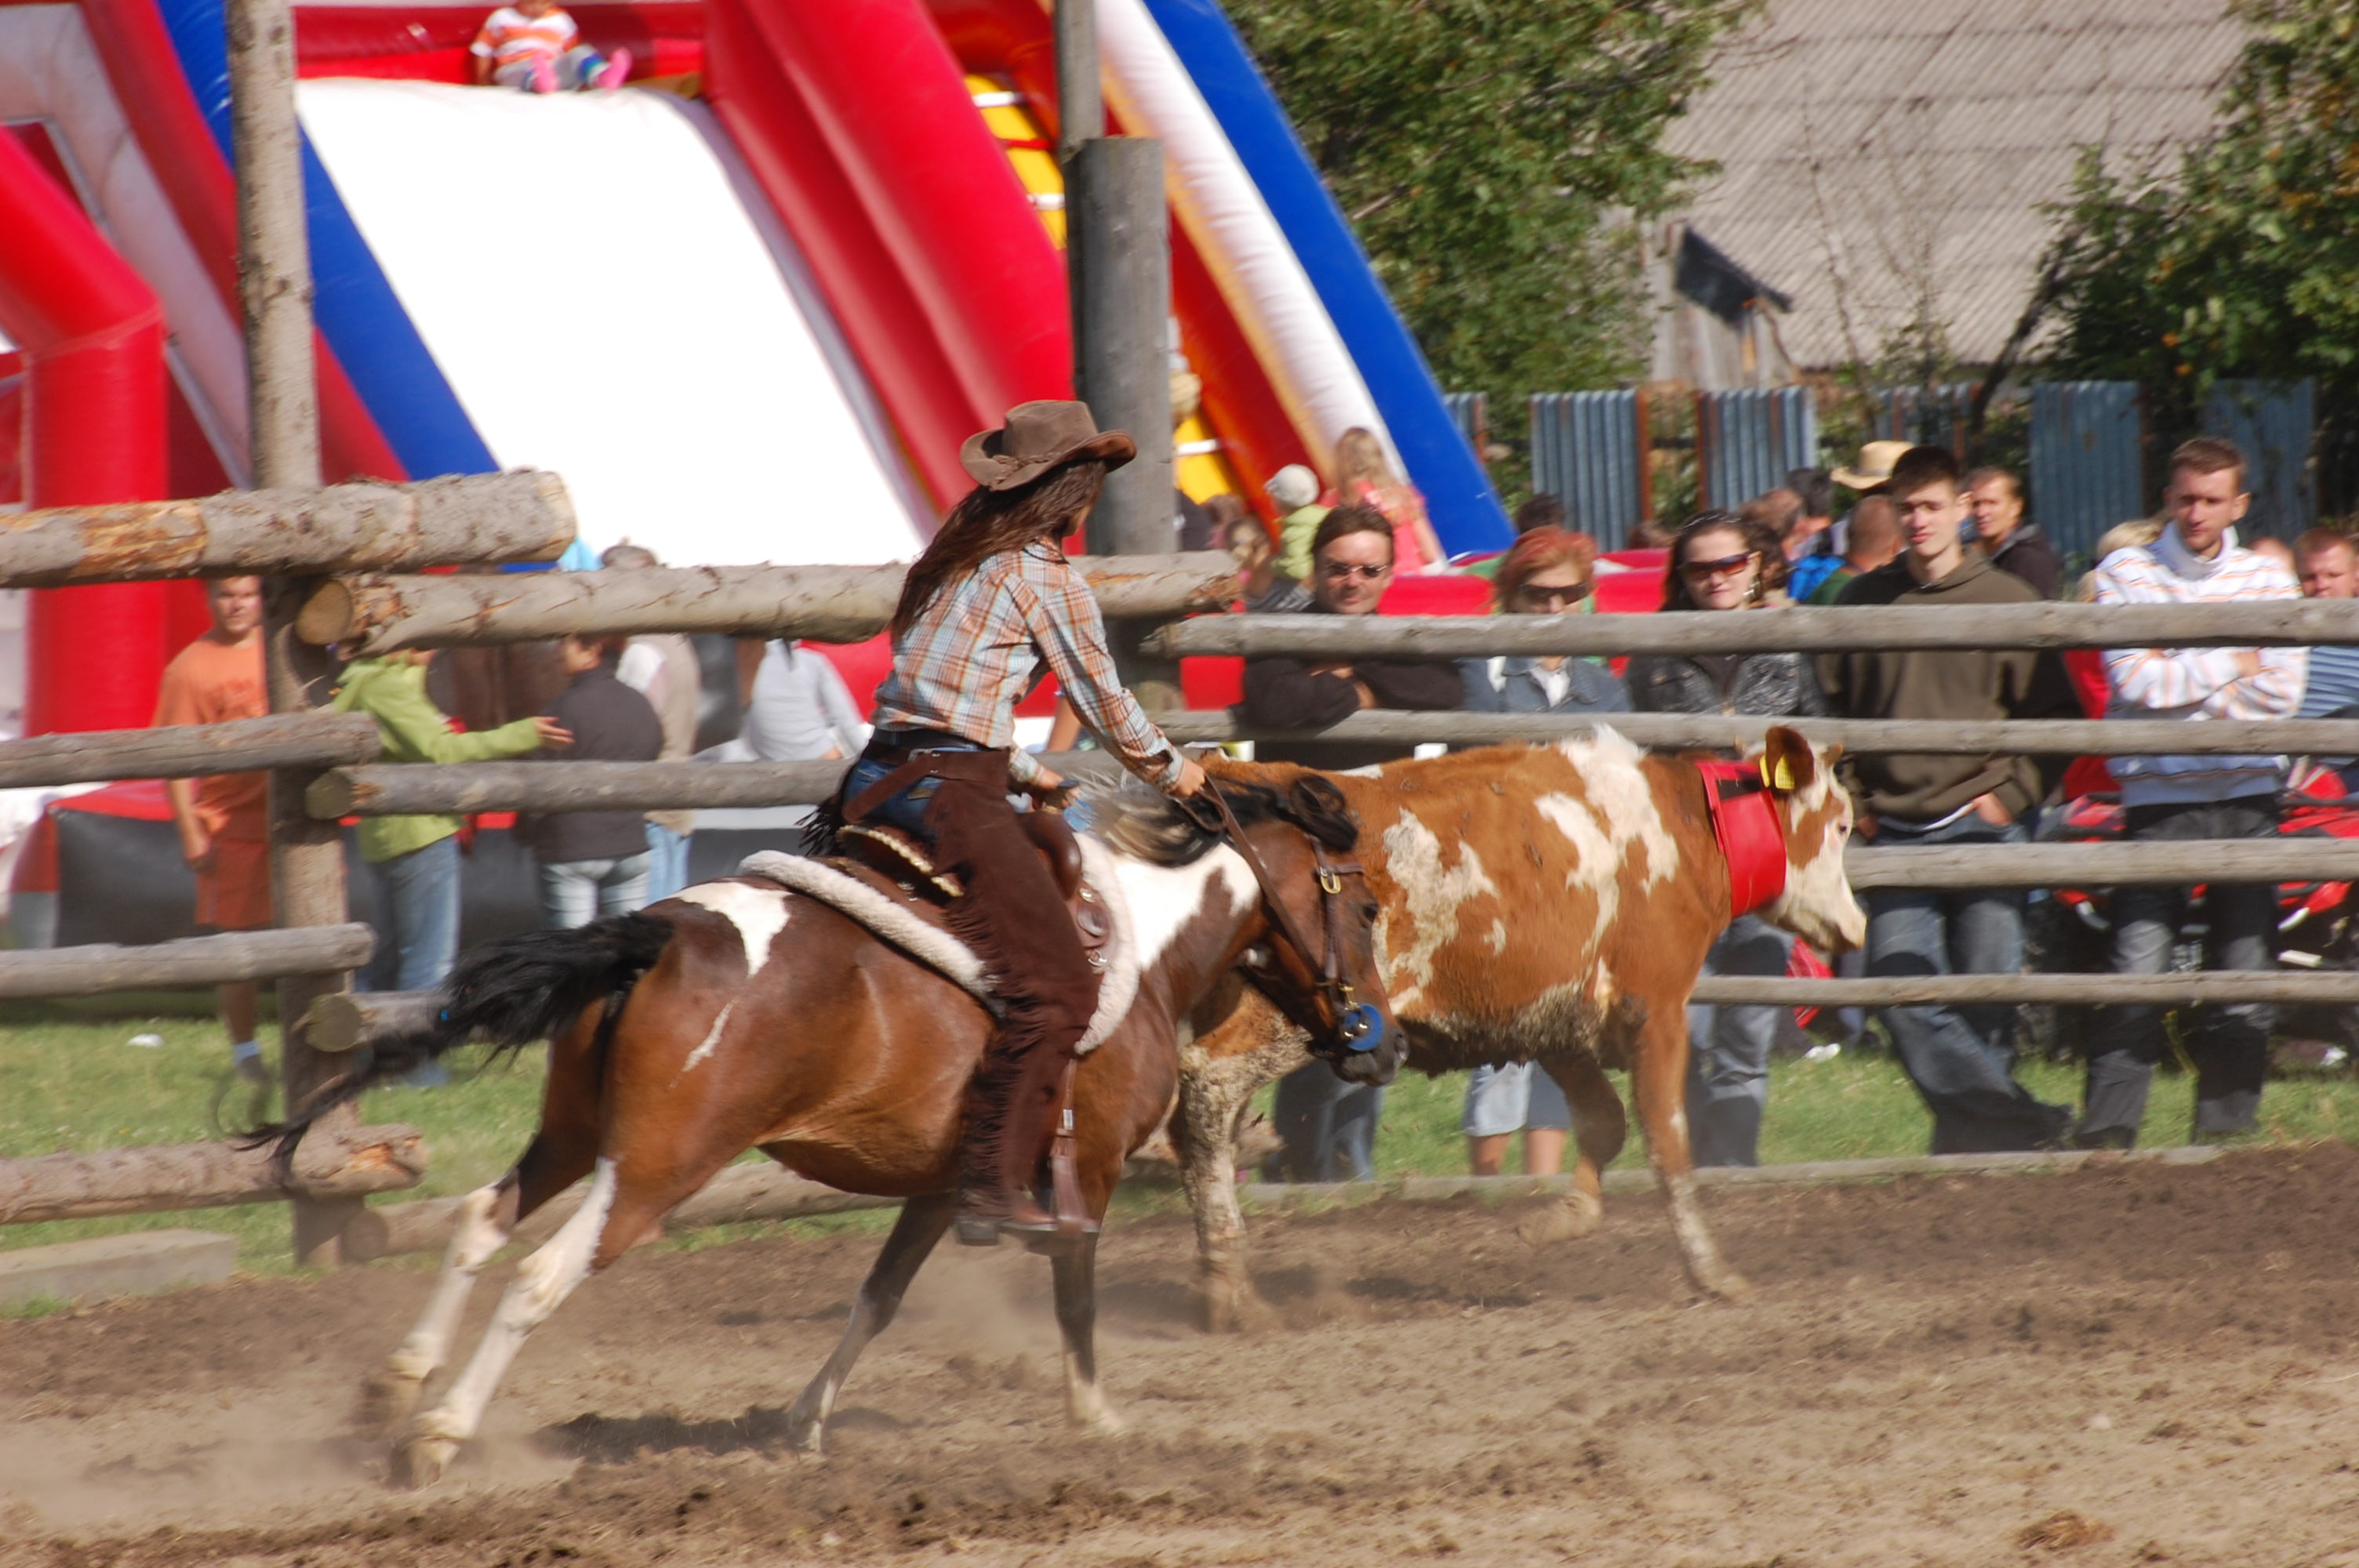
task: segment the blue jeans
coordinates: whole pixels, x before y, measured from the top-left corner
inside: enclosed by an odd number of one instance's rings
[[[884,800],[870,816],[910,834],[930,845],[933,837],[925,826],[925,816],[940,781],[926,777]],[[896,771],[899,764],[862,757],[850,769],[842,788],[840,799],[847,806],[875,784]]]
[[[1690,1054],[1685,1097],[1691,1155],[1697,1165],[1749,1166],[1758,1165],[1758,1136],[1767,1100],[1768,1065],[1779,1010],[1772,1004],[1690,1004],[1687,1011]],[[1786,974],[1793,937],[1754,914],[1736,917],[1710,950],[1701,974],[1777,978]]]
[[[650,903],[675,895],[688,885],[690,835],[676,833],[651,821],[646,825],[650,859],[644,901]]]
[[[2267,1002],[2207,1006],[2198,1011],[2187,1050],[2196,1071],[2194,1130],[2198,1136],[2242,1132],[2256,1125],[2276,1010]],[[2143,1118],[2153,1069],[2168,1047],[2159,1008],[2111,1006],[2099,1011],[2087,1044],[2085,1108],[2078,1136],[2083,1145],[2132,1146]],[[2217,970],[2264,971],[2276,968],[2277,889],[2269,884],[2214,884],[2205,886],[2205,968]],[[2158,975],[2167,973],[2190,899],[2187,888],[2121,887],[2114,894],[2113,973]],[[2255,795],[2218,803],[2135,806],[2125,812],[2126,837],[2134,840],[2269,838],[2277,832],[2277,806],[2274,795]]]
[[[1284,1145],[1266,1173],[1279,1180],[1307,1182],[1374,1179],[1373,1144],[1385,1091],[1379,1087],[1347,1084],[1325,1061],[1313,1061],[1280,1078],[1273,1108],[1273,1120]]]
[[[361,977],[362,989],[369,990],[429,990],[440,986],[455,961],[461,918],[459,838],[453,835],[368,868],[376,886],[381,921],[376,950]]]
[[[650,854],[646,851],[612,860],[590,860],[540,864],[539,870],[545,928],[563,929],[585,925],[596,917],[634,912],[647,904]]]
[[[1933,1118],[1930,1152],[1950,1153],[2034,1149],[2060,1142],[2071,1124],[2070,1109],[2039,1101],[2014,1079],[2016,1007],[2010,1002],[1968,1006],[1922,1005],[1878,1009],[1904,1067]],[[1868,974],[1874,978],[2019,973],[2022,965],[2024,894],[2018,890],[1888,889],[1868,891]],[[1867,854],[1889,846],[2025,842],[2028,836],[2020,822],[1999,828],[1973,814],[1930,830],[1883,819]]]

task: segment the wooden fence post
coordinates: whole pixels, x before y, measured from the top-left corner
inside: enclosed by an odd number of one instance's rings
[[[321,482],[311,286],[299,132],[295,111],[294,24],[289,0],[229,0],[226,16],[254,484],[263,490],[314,490]],[[303,806],[311,770],[273,772],[270,784],[270,857],[277,924],[286,928],[344,924],[347,913],[341,827],[311,818]],[[292,622],[316,584],[305,578],[272,578],[265,583],[266,655],[271,708],[277,713],[304,712],[323,705],[335,666],[328,654],[296,639]],[[299,1024],[318,995],[346,989],[348,976],[288,978],[278,983],[284,1093],[290,1109],[336,1073],[339,1060],[310,1050]],[[364,1205],[362,1196],[296,1196],[292,1243],[299,1262],[332,1264],[341,1260],[340,1235]],[[357,1125],[357,1109],[347,1107],[321,1125],[332,1134]]]
[[[1094,136],[1066,164],[1068,237],[1076,336],[1076,395],[1088,405],[1100,427],[1126,429],[1137,445],[1136,458],[1109,477],[1087,525],[1091,551],[1102,555],[1159,553],[1176,548],[1169,330],[1170,288],[1169,253],[1161,142],[1150,138]],[[1126,680],[1150,710],[1172,711],[1181,708],[1177,661],[1146,653],[1141,644],[1146,628],[1135,622],[1112,628],[1114,647]]]

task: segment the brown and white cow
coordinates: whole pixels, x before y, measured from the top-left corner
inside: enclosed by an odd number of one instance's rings
[[[1731,920],[1731,876],[1712,821],[1701,758],[1647,754],[1609,729],[1550,746],[1485,748],[1333,777],[1363,824],[1359,850],[1380,903],[1386,982],[1397,1017],[1409,1036],[1408,1067],[1440,1073],[1493,1062],[1537,1060],[1565,1089],[1579,1153],[1567,1205],[1526,1238],[1535,1241],[1590,1234],[1603,1217],[1600,1173],[1625,1143],[1625,1114],[1605,1070],[1625,1068],[1689,1271],[1701,1289],[1729,1298],[1749,1287],[1720,1257],[1697,1206],[1683,1104],[1689,1050],[1684,1007],[1710,947]],[[1200,1008],[1170,1130],[1197,1224],[1205,1323],[1215,1330],[1235,1327],[1251,1300],[1234,1177],[1237,1121],[1252,1092],[1308,1059],[1299,1035],[1253,992],[1230,987]],[[1784,890],[1757,913],[1829,953],[1860,946],[1866,924],[1842,870],[1853,810],[1834,775],[1833,758],[1784,727],[1768,730],[1759,776],[1773,782],[1764,799],[1786,850]]]

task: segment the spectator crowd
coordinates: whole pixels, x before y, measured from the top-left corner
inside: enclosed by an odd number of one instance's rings
[[[2248,499],[2237,449],[2200,438],[2173,453],[2159,518],[2114,530],[2076,587],[2006,469],[1964,470],[1946,448],[1871,441],[1853,467],[1805,470],[1735,510],[1708,510],[1610,558],[1549,494],[1520,506],[1512,547],[1487,560],[1449,562],[1415,489],[1392,470],[1375,437],[1357,429],[1338,441],[1333,485],[1299,464],[1273,474],[1260,515],[1234,495],[1177,509],[1183,541],[1224,547],[1237,562],[1243,612],[1375,616],[1398,575],[1459,569],[1487,579],[1495,613],[1545,616],[1591,611],[1603,573],[1659,571],[1663,612],[1745,613],[1797,604],[1894,610],[2034,603],[2069,591],[2098,605],[2359,597],[2359,546],[2343,534],[2313,529],[2277,556],[2238,538]],[[2359,647],[2115,650],[2068,658],[2023,649],[1461,659],[1255,657],[1243,669],[1242,717],[1254,729],[1311,732],[1372,708],[1511,714],[1640,712],[1947,721],[2104,717],[2172,722],[2359,714]],[[375,719],[386,761],[444,762],[502,758],[810,760],[857,756],[866,727],[832,662],[790,641],[741,643],[736,656],[737,737],[699,752],[710,670],[685,637],[567,638],[529,665],[507,649],[444,654],[468,667],[439,672],[424,652],[355,660],[344,672],[334,706]],[[2088,1041],[2082,1106],[2043,1103],[2017,1078],[2017,1009],[1993,1003],[1875,1009],[1882,1039],[1926,1105],[1934,1152],[2132,1144],[2169,1035],[2154,1008],[2103,1008]],[[2025,843],[2064,794],[2066,757],[1852,753],[1842,762],[1864,848]],[[695,813],[590,811],[516,823],[536,861],[543,922],[558,927],[640,907],[687,885]],[[366,985],[429,989],[448,974],[461,940],[461,868],[471,825],[452,816],[365,818],[358,848],[375,886],[382,938]],[[2027,897],[2020,890],[1878,888],[1865,893],[1869,939],[1843,972],[1881,977],[2017,972],[2024,963]],[[2111,761],[2131,840],[2262,838],[2277,832],[2288,758],[2162,755]],[[1687,1122],[1700,1164],[1756,1164],[1775,1049],[1797,1034],[1783,1009],[1758,1004],[1690,1006]],[[172,810],[205,926],[234,931],[269,924],[259,774],[174,783]],[[1373,1176],[1384,1091],[1345,1084],[1321,1064],[1278,1085],[1272,1176],[1309,1181]],[[199,723],[263,713],[258,581],[230,578],[210,585],[213,624],[167,672],[157,723]],[[1533,1064],[1498,1063],[1471,1075],[1462,1123],[1473,1170],[1498,1173],[1520,1133],[1527,1172],[1559,1169],[1571,1124],[1563,1093]],[[2254,1129],[2268,1061],[2271,1007],[2236,1003],[2201,1010],[2187,1038],[2199,1138]],[[2275,968],[2276,891],[2267,885],[2212,884],[2203,894],[2204,962],[2222,970]],[[2162,973],[2188,925],[2190,889],[2129,886],[2114,892],[2108,967],[2120,974]],[[1792,936],[1745,914],[1711,947],[1706,974],[1777,977],[1794,962]],[[1310,739],[1260,746],[1261,758],[1350,770],[1408,755],[1403,745]],[[237,1071],[260,1076],[253,987],[226,987],[219,999]],[[1832,1019],[1839,1044],[1871,1043],[1866,1019],[1853,1011]],[[625,544],[603,557],[614,570],[655,567],[651,552]],[[2290,783],[2355,766],[2345,758],[2310,760]],[[1068,712],[1049,744],[1070,744],[1080,727]]]

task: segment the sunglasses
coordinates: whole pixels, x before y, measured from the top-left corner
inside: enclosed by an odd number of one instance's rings
[[[1690,581],[1698,581],[1715,577],[1729,575],[1744,570],[1756,559],[1751,552],[1710,560],[1683,562],[1679,568],[1680,575]]]
[[[1534,607],[1577,603],[1588,598],[1592,592],[1592,584],[1583,583],[1569,586],[1520,585],[1514,592],[1518,602]]]
[[[1392,569],[1390,565],[1369,565],[1342,562],[1320,561],[1317,567],[1322,577],[1332,580],[1343,580],[1355,577],[1364,580],[1375,580],[1388,575]]]

